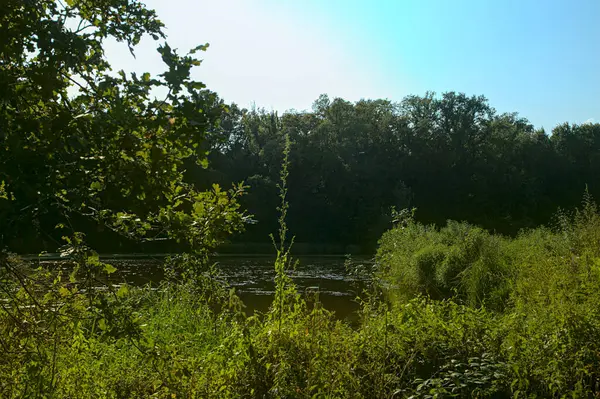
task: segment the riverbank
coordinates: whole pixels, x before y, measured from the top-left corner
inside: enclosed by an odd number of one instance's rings
[[[81,398],[139,398],[338,397],[342,398],[519,397],[590,397],[600,392],[600,217],[595,204],[588,202],[572,215],[562,214],[557,228],[523,231],[516,239],[495,235],[465,223],[451,222],[443,228],[422,225],[411,219],[402,220],[382,238],[374,277],[359,295],[356,326],[338,318],[324,306],[317,293],[299,289],[285,272],[291,261],[284,250],[275,260],[275,293],[266,311],[247,315],[240,297],[193,257],[182,257],[172,270],[195,272],[182,279],[167,279],[158,290],[123,285],[94,291],[87,288],[98,276],[117,272],[94,257],[80,257],[80,280],[66,275],[60,278],[43,271],[28,271],[27,279],[23,278],[26,266],[9,257],[4,265],[0,319],[0,343],[5,350],[0,365],[0,397],[12,398],[34,396]]]

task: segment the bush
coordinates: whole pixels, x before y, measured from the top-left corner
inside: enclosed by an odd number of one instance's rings
[[[496,236],[464,223],[450,222],[444,228],[425,227],[413,221],[393,229],[383,236],[377,258],[382,265],[382,277],[390,282],[387,286],[389,296],[398,309],[414,304],[410,298],[415,295],[425,295],[433,299],[445,299],[469,314],[465,309],[484,311],[486,316],[472,322],[480,328],[480,344],[465,340],[464,344],[473,359],[493,359],[492,366],[486,364],[486,370],[494,370],[493,388],[504,395],[550,397],[588,397],[600,391],[600,235],[600,216],[596,206],[587,195],[581,208],[571,213],[559,212],[555,228],[540,228],[522,232],[515,238]],[[471,396],[483,392],[468,388],[478,374],[471,370],[466,381],[461,379],[467,374],[466,363],[456,360],[440,368],[421,373],[420,382],[418,392],[452,394],[461,385]],[[429,341],[428,348],[443,359],[444,352],[438,345],[439,335],[449,335],[431,327],[432,318],[418,322],[428,330],[422,333]],[[451,317],[459,320],[465,317],[455,314]],[[457,330],[465,329],[464,325],[454,325]],[[452,370],[454,363],[462,366]],[[493,394],[487,390],[485,396]]]
[[[503,308],[508,298],[508,285],[514,272],[510,260],[510,252],[507,247],[507,239],[491,235],[482,229],[467,224],[450,221],[444,228],[440,229],[411,221],[405,225],[391,230],[383,235],[377,255],[377,262],[383,266],[382,271],[394,288],[391,293],[403,300],[422,294],[438,299],[451,299],[473,306],[487,305],[493,308]]]

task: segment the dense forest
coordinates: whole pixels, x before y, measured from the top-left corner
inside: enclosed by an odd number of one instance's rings
[[[0,397],[5,398],[474,398],[591,398],[600,395],[600,211],[593,198],[599,198],[600,124],[561,125],[546,134],[515,114],[497,114],[485,98],[453,93],[408,97],[398,103],[382,100],[351,102],[320,96],[310,112],[274,113],[228,105],[191,74],[207,44],[183,54],[166,43],[165,28],[155,12],[136,0],[6,0],[0,8]],[[340,319],[320,301],[320,290],[301,291],[290,274],[298,264],[292,252],[304,242],[321,252],[363,252],[374,254],[372,262],[347,263],[347,273],[366,284],[356,288],[353,300],[358,306],[354,322]],[[225,279],[211,256],[228,243],[251,246],[271,240],[274,290],[267,310],[247,314],[239,293]],[[137,286],[113,279],[118,269],[98,253],[114,250],[172,252],[160,261],[161,282]],[[113,71],[103,49],[107,39],[123,43],[133,54],[143,37],[156,41],[165,70],[158,75]],[[58,252],[57,262],[22,257],[22,253]]]
[[[299,243],[308,243],[313,250],[338,253],[351,252],[372,253],[381,234],[391,226],[393,209],[418,208],[418,221],[443,225],[449,219],[467,221],[499,233],[513,235],[522,229],[551,223],[557,208],[576,206],[586,187],[593,196],[600,196],[600,188],[595,177],[600,173],[600,124],[561,124],[548,133],[533,126],[517,113],[498,114],[485,97],[450,92],[440,95],[409,96],[398,103],[385,100],[364,100],[354,103],[322,95],[314,104],[311,112],[288,111],[282,115],[260,109],[241,109],[234,104],[226,106],[213,92],[211,101],[221,105],[206,144],[208,166],[199,165],[191,159],[185,163],[186,179],[201,189],[208,189],[215,183],[225,187],[244,182],[248,193],[240,202],[249,215],[245,235],[231,237],[234,243],[270,243],[269,234],[277,229],[277,182],[285,136],[292,140],[289,186],[289,224]],[[139,245],[113,236],[97,225],[91,238],[96,247],[110,251],[177,251],[181,247],[170,245]],[[55,218],[45,219],[40,213],[36,224],[26,226],[43,247],[20,244],[16,248],[22,252],[50,249],[59,238],[52,230]],[[2,159],[14,168],[18,163],[39,173],[33,162],[44,162],[24,152],[15,160],[15,153]],[[240,246],[247,251],[262,251],[266,246]]]
[[[276,228],[276,184],[284,136],[289,135],[293,143],[290,171],[290,201],[289,224],[300,242],[320,242],[361,246],[363,251],[370,252],[383,232],[391,226],[391,209],[418,208],[418,221],[443,225],[448,219],[464,220],[503,234],[514,234],[521,229],[549,223],[557,207],[572,207],[578,203],[586,186],[592,195],[600,195],[596,177],[600,171],[600,124],[571,125],[567,123],[554,128],[551,133],[536,129],[524,118],[515,114],[498,114],[484,97],[451,92],[440,95],[409,96],[397,104],[387,100],[364,100],[354,103],[322,95],[314,104],[311,112],[287,112],[282,115],[262,110],[244,110],[232,105],[220,126],[225,141],[215,146],[209,157],[210,163],[206,182],[217,181],[226,185],[244,180],[250,187],[243,203],[259,223],[248,228],[243,240],[260,240]]]

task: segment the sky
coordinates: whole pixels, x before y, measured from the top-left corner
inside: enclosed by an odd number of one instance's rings
[[[182,54],[199,44],[210,43],[208,51],[202,54],[203,64],[194,70],[193,75],[228,102],[234,102],[243,107],[257,106],[281,112],[291,109],[308,110],[321,93],[350,100],[384,98],[400,102],[406,95],[451,91],[463,92],[469,95],[485,95],[497,112],[517,112],[539,128],[544,127],[548,132],[559,123],[600,122],[600,0],[293,0],[145,0],[165,24],[168,43]],[[165,69],[155,49],[159,44],[147,38],[138,46],[134,60],[123,43],[108,43],[106,53],[114,68],[129,71],[159,73]]]

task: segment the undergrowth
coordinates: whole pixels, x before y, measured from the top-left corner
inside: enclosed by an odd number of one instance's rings
[[[276,252],[276,290],[271,308],[264,314],[245,315],[240,298],[218,281],[218,271],[203,259],[181,256],[168,260],[169,277],[159,288],[104,285],[104,290],[95,289],[115,268],[100,261],[94,251],[85,246],[80,235],[70,238],[66,247],[73,272],[69,275],[31,267],[10,254],[1,254],[0,345],[0,397],[5,398],[297,398],[594,397],[600,393],[600,215],[589,195],[574,213],[559,212],[555,227],[524,231],[516,238],[497,236],[465,223],[451,222],[441,228],[418,224],[410,212],[398,213],[397,225],[382,237],[377,257],[378,269],[370,272],[372,284],[361,298],[360,324],[351,327],[316,301],[307,301],[299,294],[288,273],[295,264],[289,253],[294,240],[287,237],[287,167],[290,144],[287,140],[280,185],[280,231],[273,241]]]

